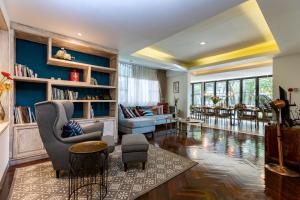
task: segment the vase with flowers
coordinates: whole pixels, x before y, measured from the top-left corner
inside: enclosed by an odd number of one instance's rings
[[[1,72],[1,77],[2,75],[0,82],[0,99],[4,93],[9,91],[11,87],[10,81],[13,80],[11,76],[8,72]],[[2,107],[2,103],[0,100],[0,121],[3,121],[5,118],[5,112],[3,106]]]
[[[217,96],[211,96],[210,98],[214,105],[215,107],[217,103],[221,101],[221,98]]]

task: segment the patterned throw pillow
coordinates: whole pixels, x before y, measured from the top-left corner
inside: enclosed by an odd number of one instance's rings
[[[141,117],[141,115],[139,111],[135,108],[136,109],[132,109],[132,110],[136,116],[137,117]]]
[[[132,110],[130,109],[132,108],[126,108],[128,113],[129,113],[130,117],[131,118],[135,118],[136,117]]]
[[[139,106],[136,106],[137,111],[139,112],[140,116],[144,116],[143,115],[144,110]]]
[[[63,131],[61,136],[64,138],[66,138],[80,135],[84,134],[83,131],[83,130],[79,124],[79,123],[73,120],[72,120],[68,122],[63,126]]]
[[[121,104],[120,105],[120,106],[125,118],[131,118],[130,114],[129,114],[127,109]]]
[[[169,114],[170,112],[169,108],[169,104],[167,103],[158,103],[157,106],[159,106],[163,105],[164,106],[163,109],[163,114]]]
[[[143,112],[143,116],[153,116],[154,115],[152,111],[150,110],[144,110]]]

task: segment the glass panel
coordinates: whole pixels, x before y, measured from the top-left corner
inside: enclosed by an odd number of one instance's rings
[[[214,96],[214,84],[215,86],[214,82],[208,82],[210,83],[205,83],[205,105],[213,105],[213,104],[210,98],[213,96]]]
[[[228,106],[233,106],[239,103],[240,97],[240,80],[230,80],[232,81],[228,81]]]
[[[273,99],[273,84],[272,77],[262,77],[264,78],[259,78],[259,95],[265,95],[271,99]]]
[[[256,90],[256,79],[244,79],[243,82],[243,104],[246,104],[248,106],[255,106]]]
[[[225,105],[226,103],[226,81],[222,81],[220,82],[216,82],[216,96],[220,97],[221,99],[221,101],[217,103],[219,104],[217,105]]]
[[[203,84],[199,83],[195,83],[194,85],[193,83],[193,92],[194,96],[193,97],[193,105],[199,105],[203,104],[201,102],[201,85]]]

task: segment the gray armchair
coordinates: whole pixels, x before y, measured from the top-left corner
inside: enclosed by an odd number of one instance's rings
[[[68,148],[72,145],[80,142],[96,140],[101,140],[105,141],[108,145],[108,149],[109,153],[114,152],[114,140],[112,136],[102,136],[103,130],[103,123],[98,122],[91,126],[83,127],[84,134],[82,135],[66,138],[61,138],[62,130],[63,126],[71,119],[74,111],[74,105],[70,102],[46,101],[35,104],[36,117],[40,135],[45,148],[49,156],[53,166],[54,170],[56,170],[56,177],[59,178],[60,170],[69,170],[69,153]]]

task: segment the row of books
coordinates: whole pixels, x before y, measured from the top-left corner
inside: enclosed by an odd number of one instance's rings
[[[78,94],[80,93],[76,92],[69,90],[64,90],[56,88],[52,88],[52,99],[55,100],[77,100],[78,98]]]
[[[18,106],[14,108],[14,112],[15,122],[17,124],[32,123],[36,122],[36,119],[34,113],[30,107],[26,107]]]
[[[34,71],[25,65],[19,64],[15,64],[14,70],[15,72],[15,76],[22,77],[38,78],[36,77],[38,76],[36,72],[35,74]]]

